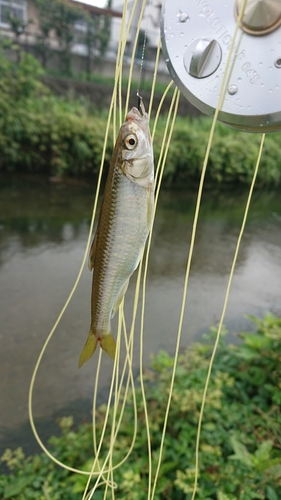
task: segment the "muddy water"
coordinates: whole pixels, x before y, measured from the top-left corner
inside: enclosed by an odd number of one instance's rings
[[[0,454],[5,447],[23,446],[27,453],[36,449],[27,418],[27,395],[30,378],[40,350],[62,307],[74,283],[82,260],[87,238],[95,187],[88,184],[50,184],[46,179],[1,177],[0,182],[0,379],[1,394],[0,417]],[[181,306],[183,285],[193,219],[195,197],[194,193],[162,192],[157,211],[149,265],[147,285],[144,342],[144,364],[149,363],[150,355],[164,349],[173,354]],[[89,418],[95,359],[78,371],[77,362],[89,329],[91,276],[85,268],[77,290],[44,356],[35,387],[34,400],[34,411],[43,440],[56,430],[56,416],[73,414],[77,421]],[[186,346],[219,320],[231,265],[246,199],[246,192],[230,195],[204,195],[201,209],[197,236],[188,289],[181,345]],[[233,342],[237,331],[251,326],[244,314],[263,315],[267,310],[281,315],[281,206],[279,193],[267,192],[254,195],[232,285],[225,321]],[[104,356],[99,401],[103,401],[110,380],[112,363]],[[133,277],[126,298],[125,310],[129,326],[133,304],[135,277]],[[134,366],[138,368],[138,332],[137,328]],[[117,331],[115,318],[112,331]]]

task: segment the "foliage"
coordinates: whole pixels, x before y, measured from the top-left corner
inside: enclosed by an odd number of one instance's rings
[[[45,69],[48,60],[52,54],[50,40],[51,35],[51,31],[53,28],[53,19],[54,9],[50,8],[50,3],[43,0],[34,0],[35,5],[38,11],[39,31],[37,35],[37,40],[36,47],[38,52],[41,59],[42,64]]]
[[[97,15],[93,16],[82,8],[79,3],[71,5],[63,0],[50,0],[47,4],[45,0],[34,0],[39,16],[39,27],[40,31],[37,42],[37,48],[40,55],[43,66],[46,67],[48,59],[52,54],[51,45],[52,29],[59,43],[61,63],[61,72],[71,75],[71,50],[74,43],[82,43],[86,45],[87,51],[87,73],[90,74],[91,61],[94,55],[103,56],[106,50],[109,41],[110,33],[110,16],[106,15]],[[82,37],[77,34],[75,26],[77,22],[81,22],[84,28]]]
[[[77,102],[70,102],[53,97],[37,78],[42,72],[41,67],[36,59],[29,54],[24,54],[18,66],[14,65],[0,54],[0,69],[1,73],[0,88],[0,169],[11,171],[17,170],[22,172],[26,171],[39,172],[46,171],[52,174],[59,175],[63,173],[83,174],[97,172],[103,148],[104,126],[104,120],[99,117],[90,117],[87,108]],[[108,161],[109,152],[106,157]]]
[[[0,79],[1,96],[0,107],[4,106],[7,111],[11,109],[10,106],[13,102],[15,108],[26,105],[28,99],[30,99],[34,96],[39,95],[43,91],[43,87],[38,78],[42,72],[39,64],[35,58],[29,54],[24,54],[18,66],[5,59],[0,59],[1,81]],[[5,118],[9,119],[9,115]]]
[[[106,126],[107,114],[91,108],[85,100],[69,100],[51,95],[38,79],[43,70],[38,62],[29,54],[24,54],[18,65],[13,65],[0,53],[0,69],[1,73],[0,86],[0,169],[8,171],[33,172],[43,172],[53,175],[72,175],[97,174],[102,156]],[[251,181],[258,153],[260,136],[230,129],[221,124],[217,124],[206,173],[206,183],[211,185],[230,186],[236,183],[248,185]],[[212,119],[205,117],[194,119],[177,116],[164,172],[164,182],[166,186],[180,187],[185,184],[198,183],[206,150]],[[267,134],[257,181],[258,186],[278,186],[281,182],[281,151],[279,145],[280,134]],[[166,123],[166,115],[159,118],[154,143],[155,164],[157,164],[163,142],[163,136]],[[105,163],[108,167],[112,150],[112,134],[106,148]]]
[[[6,6],[6,14],[5,12],[6,17],[14,36],[14,43],[10,45],[15,51],[16,55],[16,60],[19,64],[21,57],[21,49],[20,40],[22,36],[26,33],[28,26],[32,23],[31,19],[26,22],[20,17],[18,16],[17,11],[15,4],[10,3],[9,7]],[[8,39],[5,41],[10,42],[10,40]]]
[[[87,49],[87,79],[90,80],[91,70],[91,63],[92,59],[96,58],[101,59],[104,55],[107,49],[110,37],[110,17],[107,15],[94,15],[88,14],[84,16],[85,20],[86,30],[84,35],[81,40],[82,43],[84,43]]]
[[[281,417],[280,405],[281,355],[281,319],[268,314],[263,319],[251,318],[256,324],[258,330],[254,333],[244,332],[240,334],[242,342],[237,345],[226,345],[223,334],[215,359],[205,407],[200,444],[200,473],[196,500],[277,500],[281,498],[281,437],[280,433]],[[165,439],[164,453],[154,500],[190,500],[194,476],[194,454],[197,425],[204,385],[216,330],[212,328],[201,343],[193,345],[180,355],[176,371],[175,383]],[[0,475],[0,497],[4,499],[24,500],[44,498],[78,500],[86,484],[85,477],[58,468],[43,454],[25,459],[21,450],[7,450],[2,458],[10,468],[11,476]],[[120,499],[145,500],[147,496],[148,467],[146,435],[141,391],[137,388],[136,396],[139,408],[137,437],[134,449],[126,462],[113,473],[118,486],[114,496]],[[146,398],[150,421],[153,471],[157,463],[164,416],[171,377],[172,358],[162,350],[152,361],[152,368],[146,371]],[[51,438],[50,445],[59,459],[74,467],[83,465],[83,470],[90,470],[93,461],[91,447],[92,440],[90,424],[84,424],[74,431],[71,418],[64,418],[60,423],[63,433],[62,437]],[[124,415],[114,449],[114,462],[119,464],[132,442],[134,413],[131,393],[127,401]],[[101,433],[106,408],[99,407],[97,429]],[[105,440],[104,457],[109,445],[109,431]],[[105,498],[101,490],[96,490],[95,499]]]
[[[261,134],[250,134],[229,128],[224,125],[217,123],[206,172],[206,182],[214,184],[227,185],[238,183],[247,185],[251,182],[258,155]],[[178,117],[175,126],[170,146],[164,178],[169,185],[180,185],[186,181],[198,181],[200,177],[212,122],[211,118],[203,117],[192,119]],[[281,152],[278,146],[280,139],[280,133],[266,135],[264,147],[259,169],[257,184],[261,186],[268,185],[278,185],[281,181]],[[161,133],[156,138],[155,147],[156,153],[161,143]]]
[[[71,72],[71,49],[73,44],[75,40],[75,22],[79,21],[82,17],[82,13],[81,9],[73,5],[68,4],[63,0],[52,0],[53,13],[52,17],[53,21],[53,27],[57,38],[58,38],[61,51],[61,61],[63,70],[68,74],[72,73]]]

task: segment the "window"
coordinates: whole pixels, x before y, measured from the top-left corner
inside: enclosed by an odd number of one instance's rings
[[[74,23],[75,42],[78,43],[84,43],[85,38],[87,33],[88,27],[87,22],[83,20],[79,20]]]
[[[26,0],[0,0],[0,26],[4,27],[9,28],[10,24],[9,20],[11,15],[19,19],[25,24],[27,16],[26,13]]]

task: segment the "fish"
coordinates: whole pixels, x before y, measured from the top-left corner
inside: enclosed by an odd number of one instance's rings
[[[116,343],[111,332],[111,319],[117,311],[122,301],[128,287],[130,277],[138,266],[152,225],[154,213],[154,163],[152,142],[150,133],[148,116],[141,100],[138,110],[135,106],[129,111],[119,131],[111,160],[105,187],[97,228],[89,254],[89,269],[93,271],[91,305],[91,320],[90,329],[86,343],[79,359],[79,368],[92,357],[99,342],[101,347],[111,359],[115,360],[116,348]]]

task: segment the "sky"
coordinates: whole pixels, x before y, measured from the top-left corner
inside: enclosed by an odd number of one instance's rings
[[[104,7],[106,4],[106,0],[83,0],[83,3],[85,3],[96,6],[100,7]],[[74,0],[76,1],[78,0]]]

